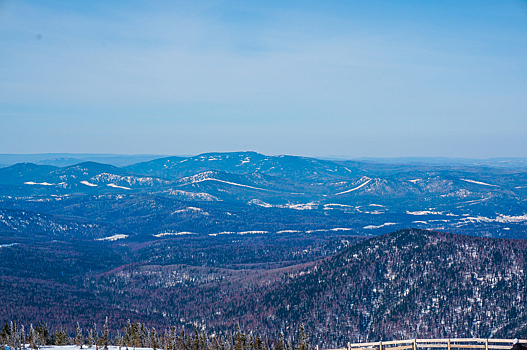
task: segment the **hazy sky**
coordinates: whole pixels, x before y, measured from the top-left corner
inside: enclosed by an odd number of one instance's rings
[[[191,154],[213,151],[252,150],[267,154],[360,157],[433,156],[485,158],[502,156],[527,157],[527,1],[286,1],[0,1],[0,153],[41,153],[45,152]]]

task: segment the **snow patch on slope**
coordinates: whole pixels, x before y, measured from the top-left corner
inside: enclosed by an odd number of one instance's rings
[[[131,190],[131,188],[117,185],[112,183],[106,185],[109,187],[116,188]]]
[[[115,241],[121,239],[127,238],[129,236],[127,235],[121,234],[117,234],[112,236],[96,239],[98,241]]]
[[[491,184],[486,183],[479,181],[467,179],[460,179],[463,181],[476,184],[482,185],[495,187],[499,187],[499,186]]]
[[[361,188],[367,184],[371,181],[372,181],[372,179],[368,179],[367,181],[356,187],[342,192],[337,193],[334,195],[339,195],[355,191]]]
[[[158,234],[154,234],[153,236],[159,238],[159,237],[170,236],[190,235],[196,235],[197,233],[182,231],[184,232],[163,232]]]
[[[389,223],[385,223],[381,225],[376,226],[374,225],[369,225],[364,227],[364,229],[376,229],[388,226],[395,225],[396,225],[396,223],[392,223],[388,222]]]

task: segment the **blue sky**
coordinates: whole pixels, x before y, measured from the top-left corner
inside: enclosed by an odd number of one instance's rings
[[[0,153],[40,153],[47,152],[151,154],[194,154],[213,151],[252,150],[267,154],[290,154],[311,156],[374,157],[431,156],[483,158],[496,157],[527,157],[527,1],[134,1],[0,1]]]

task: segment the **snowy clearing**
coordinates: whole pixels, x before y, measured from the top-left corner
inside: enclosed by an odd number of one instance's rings
[[[184,232],[165,232],[157,234],[155,234],[152,236],[159,238],[159,237],[170,236],[188,235],[196,235],[197,233],[192,232],[188,232],[182,231]]]
[[[387,226],[396,225],[396,223],[392,223],[388,222],[389,223],[385,223],[381,225],[376,226],[374,225],[369,225],[364,227],[364,229],[376,229],[381,228]]]
[[[53,184],[45,182],[40,183],[32,182],[24,182],[24,184],[29,185],[39,185],[48,186],[52,186]]]
[[[18,243],[12,243],[10,244],[0,244],[0,248],[6,247],[10,247],[20,244]]]
[[[81,181],[80,183],[85,185],[88,186],[92,187],[96,187],[99,185],[90,183],[87,181]]]
[[[361,188],[367,184],[371,181],[372,181],[372,179],[368,179],[367,181],[356,187],[342,192],[340,192],[334,195],[339,195],[347,193],[354,191],[355,191]]]
[[[416,211],[414,212],[406,211],[406,214],[411,215],[442,215],[443,213],[444,212],[427,211]]]
[[[112,183],[106,185],[109,187],[116,188],[117,188],[129,190],[131,190],[131,188],[117,185]]]
[[[460,179],[463,181],[475,184],[484,185],[486,186],[499,187],[499,186],[486,183],[474,180],[466,179]]]
[[[115,241],[121,239],[127,238],[129,236],[127,235],[121,234],[117,234],[112,236],[96,239],[98,241]]]

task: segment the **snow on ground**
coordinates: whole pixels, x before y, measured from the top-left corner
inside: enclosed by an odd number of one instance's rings
[[[512,216],[500,214],[495,218],[494,219],[482,216],[470,217],[470,216],[460,219],[460,222],[466,223],[483,222],[490,223],[488,222],[510,223],[515,223],[526,222],[527,220],[527,214],[526,214],[519,216]]]
[[[384,205],[376,204],[369,204],[369,206],[382,207],[386,207]]]
[[[96,239],[98,241],[115,241],[121,239],[127,238],[129,236],[127,235],[121,234],[117,234],[112,236]]]
[[[13,243],[9,244],[0,244],[0,248],[7,247],[9,247],[14,246],[20,244],[18,243]]]
[[[287,233],[297,233],[301,231],[295,230],[282,230],[280,231],[275,232],[278,234]]]
[[[330,203],[328,204],[324,204],[324,210],[329,210],[338,209],[336,208],[332,208],[335,207],[339,207],[343,208],[348,207],[352,208],[354,207],[350,205],[338,204],[334,203]]]
[[[221,201],[220,199],[209,194],[204,192],[190,192],[179,190],[169,189],[169,190],[164,192],[164,193],[168,193],[170,195],[183,197],[188,198],[193,200],[214,201]]]
[[[129,190],[132,188],[117,185],[112,183],[106,185],[109,187],[116,188],[126,189]]]
[[[407,180],[410,182],[414,183],[414,184],[422,180],[420,179],[415,179],[411,180]]]
[[[24,182],[24,184],[29,185],[39,185],[48,186],[52,186],[53,184],[45,182],[39,183],[33,182],[29,181],[31,182]]]
[[[330,231],[349,231],[354,229],[351,228],[334,228],[330,229]]]
[[[240,184],[223,180],[216,179],[209,176],[214,172],[210,171],[194,175],[190,177],[184,178],[180,181],[186,181],[190,180],[191,183],[198,183],[206,181],[214,181],[231,185],[236,186],[254,189],[264,191],[268,191],[267,189],[255,187],[247,185]]]
[[[240,235],[251,234],[265,234],[269,232],[267,231],[244,231],[240,232],[238,232],[236,233]]]
[[[413,211],[415,212],[406,211],[406,214],[413,215],[442,215],[443,213],[444,212],[427,211]]]
[[[187,207],[187,208],[174,211],[172,214],[183,213],[191,211],[197,212],[201,212],[202,210],[201,208],[195,207]],[[203,213],[208,215],[208,213],[204,212]]]
[[[311,202],[307,203],[291,204],[287,204],[284,206],[291,209],[300,210],[311,210],[315,208],[318,204],[314,202]]]
[[[482,185],[495,187],[499,187],[499,186],[486,183],[474,180],[466,179],[460,179],[463,181],[476,184]]]
[[[247,157],[243,160],[242,160],[240,164],[236,166],[240,166],[246,163],[249,163],[250,161],[249,157]]]
[[[237,232],[226,231],[217,233],[211,234],[208,235],[210,236],[214,236],[232,234],[242,235],[253,234],[263,234],[270,233],[267,231],[245,231]]]
[[[374,225],[369,225],[364,227],[364,229],[376,229],[381,228],[387,226],[396,225],[396,223],[392,223],[388,222],[389,223],[385,223],[381,225],[376,226]]]
[[[87,181],[82,181],[79,183],[92,187],[97,187],[98,185],[91,183],[90,183]]]
[[[197,233],[182,231],[184,232],[165,232],[157,234],[152,235],[155,237],[157,237],[171,236],[188,235],[196,235]]]
[[[274,205],[267,203],[258,199],[252,199],[252,200],[248,202],[248,204],[252,204],[267,208],[271,208],[275,206]]]
[[[337,193],[334,195],[339,195],[347,193],[354,191],[355,191],[361,188],[367,184],[371,181],[372,181],[372,179],[368,179],[367,181],[356,187],[342,192]]]

